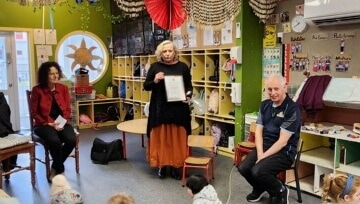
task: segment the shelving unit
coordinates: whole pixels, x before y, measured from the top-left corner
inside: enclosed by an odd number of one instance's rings
[[[98,127],[104,126],[115,125],[119,123],[121,121],[113,121],[99,122],[97,123],[93,121],[95,121],[95,114],[98,113],[106,113],[107,108],[111,105],[113,105],[120,109],[121,105],[121,99],[119,98],[108,98],[106,99],[82,100],[77,100],[76,103],[76,107],[77,125],[80,129],[92,127],[96,125]],[[86,124],[80,123],[80,122],[79,118],[81,114],[86,114],[93,122],[93,123]]]
[[[360,177],[360,156],[357,151],[360,147],[360,138],[351,138],[346,135],[351,133],[353,134],[351,126],[343,125],[346,129],[336,134],[320,134],[319,132],[304,130],[301,131],[301,137],[304,141],[303,151],[300,158],[301,162],[301,166],[299,170],[300,178],[300,185],[302,190],[316,195],[320,196],[322,192],[322,179],[325,174],[342,172],[343,173],[350,173]],[[287,173],[286,183],[291,186],[295,187],[296,186],[293,175],[288,175]],[[335,141],[335,149],[330,148],[329,138],[333,138]],[[341,146],[346,147],[346,154],[341,159]],[[330,128],[337,124],[328,123],[324,123],[324,128]],[[340,163],[343,159],[346,164]]]
[[[197,115],[193,113],[192,116],[200,125],[201,129],[199,134],[210,135],[212,123],[217,122],[235,125],[235,116],[228,114],[235,110],[235,105],[231,101],[230,93],[231,93],[230,73],[222,70],[221,67],[230,57],[230,48],[221,48],[217,49],[203,49],[181,50],[179,52],[179,59],[188,65],[191,71],[193,86],[193,98],[198,98],[202,89],[204,92],[204,99],[206,104],[208,104],[211,91],[215,88],[219,93],[219,109],[217,114],[207,112],[203,115]],[[146,64],[156,62],[157,60],[155,55],[147,55],[145,56],[127,56],[115,57],[113,60],[112,70],[114,83],[119,85],[122,81],[126,83],[126,97],[122,99],[121,107],[128,106],[133,106],[134,112],[134,119],[146,117],[144,113],[144,106],[150,99],[151,93],[143,89],[143,84],[145,79],[145,75],[135,76],[133,75],[135,70],[136,64],[140,62],[140,73],[144,73],[145,67]],[[233,152],[231,149],[220,147],[218,153],[233,156]],[[219,73],[219,81],[212,81],[208,79],[214,75],[216,63],[217,64]]]

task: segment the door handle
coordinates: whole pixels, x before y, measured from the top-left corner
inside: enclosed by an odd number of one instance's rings
[[[14,85],[11,83],[8,85],[9,87],[10,88]]]

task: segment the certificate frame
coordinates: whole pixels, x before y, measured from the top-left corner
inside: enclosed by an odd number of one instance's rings
[[[164,78],[166,93],[168,103],[169,102],[181,101],[185,101],[186,100],[184,83],[182,75],[165,75]]]

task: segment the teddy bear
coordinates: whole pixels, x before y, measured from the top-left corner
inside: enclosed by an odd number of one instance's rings
[[[66,177],[62,174],[58,174],[52,179],[52,183],[50,191],[50,203],[53,204],[79,204],[83,203],[83,200],[81,194],[75,190],[73,190],[71,186]]]

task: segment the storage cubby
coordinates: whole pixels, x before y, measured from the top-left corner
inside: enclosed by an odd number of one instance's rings
[[[207,49],[179,50],[178,55],[180,60],[188,65],[192,76],[193,90],[193,98],[199,98],[202,91],[203,93],[203,100],[205,100],[206,106],[203,115],[192,113],[193,120],[200,124],[199,133],[207,135],[211,135],[211,125],[215,122],[229,124],[234,126],[235,117],[229,114],[230,112],[235,110],[235,105],[231,101],[231,87],[228,81],[230,73],[222,71],[221,67],[230,57],[229,52],[230,48],[223,48],[219,49]],[[113,76],[114,83],[118,84],[123,80],[126,84],[126,98],[121,100],[126,104],[133,105],[134,119],[137,119],[146,117],[144,113],[144,105],[150,100],[151,92],[146,91],[143,89],[143,85],[145,78],[144,76],[138,77],[133,77],[135,65],[139,62],[142,70],[148,62],[153,63],[157,61],[156,56],[154,55],[144,55],[142,56],[124,56],[114,58],[119,63],[113,63],[114,66],[118,66],[118,69]],[[219,94],[218,104],[218,113],[212,113],[208,112],[208,107],[210,94],[213,89],[217,90]],[[227,148],[219,148],[218,153],[232,156],[233,152]],[[208,79],[215,74],[213,73],[216,68],[219,72],[219,79],[214,81]],[[124,110],[128,107],[124,104]],[[121,71],[122,66],[124,71]],[[118,74],[124,74],[121,76]]]
[[[95,120],[95,114],[100,113],[106,113],[107,108],[112,105],[120,109],[121,111],[121,102],[120,98],[109,98],[105,99],[84,100],[80,100],[76,101],[77,111],[77,117],[76,122],[77,120],[77,125],[80,129],[93,127],[95,125],[99,127],[102,126],[114,125],[119,124],[120,120],[115,121],[111,121],[99,122],[98,123],[94,122]],[[80,114],[84,114],[88,116],[92,121],[92,123],[88,124],[84,124],[80,122]]]
[[[360,138],[350,138],[348,134],[354,134],[352,131],[352,124],[360,120],[360,110],[330,107],[326,107],[315,115],[317,116],[311,119],[311,122],[320,123],[323,125],[323,129],[330,129],[335,126],[341,126],[346,129],[333,134],[323,133],[319,131],[305,130],[301,130],[301,137],[304,142],[302,153],[300,158],[301,164],[299,169],[301,190],[320,196],[322,192],[322,180],[324,175],[331,173],[336,173],[340,172],[345,173],[350,173],[360,177],[360,157],[359,153],[360,145]],[[293,177],[288,170],[286,181],[289,185],[295,187],[295,183]],[[334,146],[328,140],[333,140]],[[305,117],[305,122],[309,119]]]

